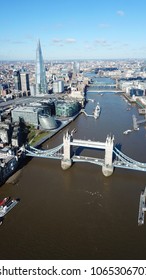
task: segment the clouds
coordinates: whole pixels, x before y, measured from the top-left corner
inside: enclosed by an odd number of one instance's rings
[[[63,39],[56,38],[52,39],[52,44],[58,46],[64,46],[66,44],[73,44],[77,42],[78,41],[74,38],[69,38]]]
[[[103,46],[109,46],[110,45],[108,41],[104,39],[96,39],[95,42],[96,45]]]
[[[68,38],[64,41],[67,43],[72,44],[72,43],[76,43],[76,39],[72,38]]]
[[[118,10],[117,13],[117,15],[121,16],[121,17],[125,15],[124,11],[122,10]]]

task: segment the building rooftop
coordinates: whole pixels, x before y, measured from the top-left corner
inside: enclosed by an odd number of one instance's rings
[[[40,110],[40,108],[33,107],[29,107],[25,106],[26,107],[18,107],[13,110],[15,112],[36,112]]]

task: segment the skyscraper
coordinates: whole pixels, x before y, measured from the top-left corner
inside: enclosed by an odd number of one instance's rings
[[[21,89],[21,85],[20,72],[19,70],[16,71],[15,69],[13,75],[14,73],[14,76],[15,90],[20,91]]]
[[[29,74],[25,72],[21,72],[20,74],[21,80],[21,88],[22,92],[24,92],[28,93],[29,89],[30,91],[29,84]]]
[[[43,59],[41,48],[40,41],[39,39],[36,52],[36,95],[45,94],[47,93],[47,85],[45,71]]]

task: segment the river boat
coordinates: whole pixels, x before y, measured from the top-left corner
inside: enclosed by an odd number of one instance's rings
[[[4,217],[14,206],[16,206],[19,201],[18,199],[13,199],[9,201],[6,205],[2,206],[0,206],[0,217]]]
[[[133,131],[131,130],[127,130],[123,132],[123,134],[127,134]]]
[[[97,103],[97,104],[94,111],[94,118],[97,119],[99,117],[101,109],[99,103]]]
[[[9,201],[10,197],[7,197],[1,200],[0,201],[0,206],[3,206]]]

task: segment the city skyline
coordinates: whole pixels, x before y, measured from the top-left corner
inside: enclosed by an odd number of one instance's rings
[[[127,0],[119,1],[113,0],[100,2],[93,0],[84,2],[83,0],[70,2],[65,0],[63,1],[56,0],[55,2],[44,0],[39,4],[33,1],[18,2],[15,0],[1,3],[1,11],[0,24],[1,28],[0,47],[0,60],[35,60],[35,50],[38,39],[40,39],[43,51],[43,56],[44,60],[64,59],[115,59],[138,58],[146,58],[146,36],[144,30],[144,26],[146,26],[146,20],[145,16],[146,4],[145,0],[137,1]]]

